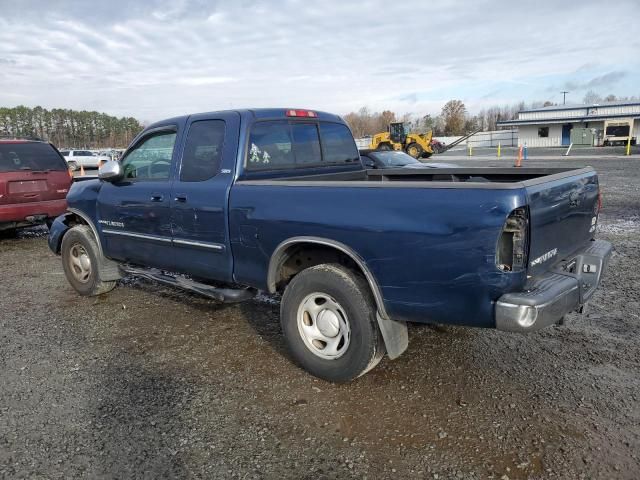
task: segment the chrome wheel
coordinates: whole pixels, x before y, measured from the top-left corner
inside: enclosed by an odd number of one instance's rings
[[[336,359],[340,357],[347,351],[350,341],[350,328],[347,316],[340,304],[334,298],[322,293],[312,293],[304,298],[298,309],[297,316],[298,331],[307,348],[318,357],[325,359]]]
[[[89,256],[84,246],[78,243],[72,245],[69,251],[69,264],[70,270],[77,281],[83,283],[87,283],[90,278],[92,270],[91,261]]]

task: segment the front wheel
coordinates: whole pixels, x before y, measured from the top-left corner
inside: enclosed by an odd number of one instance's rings
[[[408,145],[406,149],[406,153],[408,154],[412,157],[416,159],[420,158],[423,154],[423,148],[418,144],[414,142]]]
[[[366,280],[347,268],[338,264],[322,264],[307,269],[296,275],[286,288],[281,304],[281,322],[285,337],[294,360],[307,371],[320,378],[334,382],[347,382],[360,376],[377,365],[385,353],[383,341],[377,325],[375,304]]]
[[[116,281],[101,281],[99,273],[99,263],[100,253],[96,241],[90,228],[85,225],[77,225],[71,229],[64,235],[61,246],[61,253],[64,272],[67,279],[72,286],[81,296],[94,296],[111,291],[115,286]]]

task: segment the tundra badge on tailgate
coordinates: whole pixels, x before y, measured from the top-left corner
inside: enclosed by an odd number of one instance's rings
[[[557,255],[558,250],[559,249],[555,248],[551,250],[531,261],[531,266],[535,266],[541,264],[545,262],[551,258]]]

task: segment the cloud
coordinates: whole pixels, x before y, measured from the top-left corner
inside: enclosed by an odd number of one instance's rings
[[[232,82],[234,78],[228,77],[185,77],[177,80],[177,83],[183,85],[192,86],[213,85]]]
[[[585,81],[567,81],[563,86],[568,90],[586,90],[596,88],[609,88],[621,80],[628,76],[628,72],[624,71],[613,71],[608,73],[591,78]]]
[[[379,16],[390,7],[385,0],[370,0],[365,4],[332,0],[316,3],[299,0],[251,1],[166,0],[97,2],[53,0],[0,1],[0,106],[11,106],[17,98],[29,105],[88,109],[151,120],[191,112],[240,107],[299,106],[345,113],[365,105],[375,110],[392,109],[401,112],[437,111],[450,98],[462,98],[472,111],[475,105],[528,99],[547,92],[546,87],[574,82],[577,88],[621,88],[613,93],[638,95],[635,89],[640,69],[635,53],[640,47],[640,41],[634,36],[623,42],[610,41],[624,31],[635,31],[640,5],[634,0],[620,0],[620,8],[629,14],[593,25],[592,18],[600,18],[600,3],[587,1],[576,5],[539,0],[534,7],[501,0],[427,2],[412,0],[394,3],[392,15]],[[620,58],[630,58],[623,72],[618,66]]]
[[[403,95],[399,97],[400,101],[406,102],[410,104],[416,104],[418,101],[418,94],[416,93],[408,93],[410,94]]]

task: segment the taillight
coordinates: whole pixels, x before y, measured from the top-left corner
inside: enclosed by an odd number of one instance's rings
[[[521,207],[512,211],[507,218],[498,241],[496,252],[496,266],[503,271],[520,271],[526,268],[527,261],[529,218],[527,207]]]
[[[600,190],[598,190],[598,195],[597,210],[597,214],[599,214],[601,212],[602,208],[602,194]]]
[[[307,110],[295,109],[291,109],[286,111],[286,116],[291,117],[299,117],[316,118],[317,116],[316,112]]]

